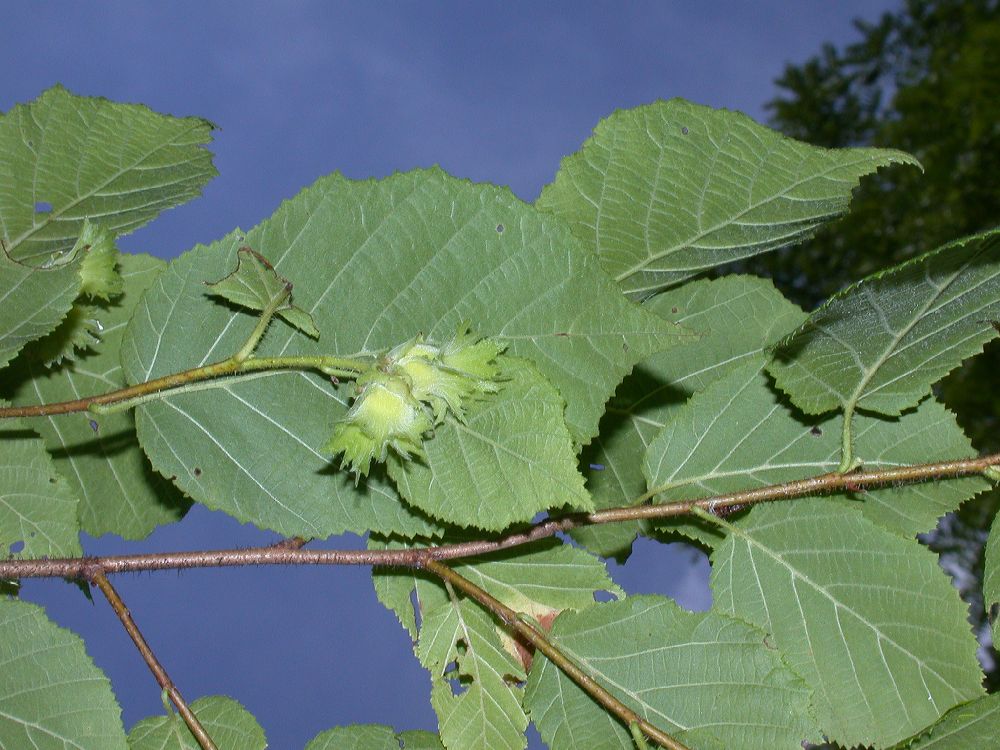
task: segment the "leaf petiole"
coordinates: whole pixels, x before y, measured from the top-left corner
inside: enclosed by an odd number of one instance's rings
[[[290,296],[292,286],[291,282],[286,282],[281,289],[270,301],[267,306],[262,312],[254,329],[245,344],[233,357],[234,361],[241,363],[250,358],[267,329],[274,315]]]

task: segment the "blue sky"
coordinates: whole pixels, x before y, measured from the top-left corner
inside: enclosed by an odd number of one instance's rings
[[[163,113],[204,116],[221,126],[212,149],[220,172],[201,199],[168,213],[119,243],[124,249],[172,258],[197,242],[209,242],[237,226],[250,227],[270,215],[281,201],[332,170],[360,179],[437,163],[455,175],[507,185],[530,201],[553,176],[561,157],[576,150],[600,118],[614,110],[676,96],[765,118],[763,104],[777,92],[772,83],[787,61],[802,61],[825,43],[853,40],[851,18],[873,18],[898,2],[853,0],[585,3],[444,3],[202,2],[13,3],[3,6],[4,43],[0,50],[0,111],[32,98],[58,81],[76,93],[144,103]],[[407,635],[375,600],[367,568],[197,571],[122,577],[115,582],[154,649],[189,701],[206,694],[231,694],[256,714],[274,748],[297,748],[324,728],[355,722],[385,722],[399,729],[436,728],[428,699],[429,680],[412,655]],[[104,601],[91,605],[63,582],[30,582],[23,596],[45,604],[54,619],[84,636],[89,652],[115,683],[127,728],[145,715],[162,712],[157,686]],[[675,594],[687,607],[707,606],[707,563],[689,550],[641,543],[629,564],[612,572],[629,591]],[[247,546],[275,538],[198,507],[182,523],[159,530],[145,542],[125,544],[114,538],[84,541],[89,553]],[[329,541],[325,546],[360,546],[360,539]]]

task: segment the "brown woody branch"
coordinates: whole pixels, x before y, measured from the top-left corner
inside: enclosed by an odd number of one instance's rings
[[[87,571],[86,579],[100,589],[119,618],[159,685],[168,695],[202,750],[218,750],[216,745],[188,705],[144,638],[127,607],[102,570]]]
[[[688,514],[696,507],[712,512],[732,507],[842,491],[855,492],[887,486],[939,480],[981,474],[1000,465],[1000,453],[984,457],[843,474],[834,473],[743,491],[686,501],[614,508],[587,514],[572,514],[543,521],[524,530],[495,539],[395,550],[307,550],[290,543],[243,549],[52,559],[10,559],[0,561],[0,578],[11,579],[38,577],[86,578],[95,572],[108,574],[156,570],[264,565],[363,565],[418,568],[433,560],[447,560],[481,555],[537,541],[574,528],[598,524],[673,517]]]
[[[487,592],[446,565],[436,560],[428,560],[423,567],[472,598],[498,618],[506,628],[516,633],[542,653],[607,711],[621,720],[627,726],[637,725],[645,736],[670,750],[688,750],[687,747],[642,717],[619,700],[558,649],[541,630],[522,620],[514,610],[508,607]]]

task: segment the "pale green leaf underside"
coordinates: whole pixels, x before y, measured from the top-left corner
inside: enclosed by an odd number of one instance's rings
[[[83,554],[79,542],[78,499],[66,480],[57,473],[41,439],[34,436],[21,420],[4,420],[0,425],[0,555],[6,557],[10,552],[24,558],[69,557]]]
[[[195,701],[189,705],[204,728],[220,750],[264,750],[267,746],[264,732],[254,717],[234,699],[223,696],[208,696]],[[194,738],[178,714],[167,716],[155,716],[144,719],[133,727],[128,736],[128,750],[200,750],[200,745]]]
[[[398,735],[400,743],[400,750],[445,750],[437,734],[428,731],[420,730],[407,730]]]
[[[80,498],[79,517],[82,528],[93,536],[113,532],[127,539],[143,538],[157,526],[179,519],[188,505],[170,484],[150,469],[148,461],[136,442],[134,420],[131,412],[105,415],[70,414],[32,420],[31,425],[42,436],[58,470]],[[27,353],[11,379],[19,384],[10,399],[18,405],[54,403],[109,391],[126,385],[120,366],[120,347],[124,329],[143,291],[148,288],[166,265],[163,261],[144,255],[122,255],[120,261],[125,293],[104,311],[102,339],[97,348],[76,361],[55,369],[46,368]]]
[[[994,645],[1000,644],[1000,520],[994,518],[989,536],[986,544],[984,566],[983,586],[984,592],[984,606],[991,617],[993,640]]]
[[[565,424],[563,399],[530,362],[503,356],[500,391],[470,405],[464,424],[451,414],[424,445],[425,457],[418,461],[403,461],[394,455],[387,466],[405,500],[432,516],[456,525],[498,531],[515,522],[527,522],[537,513],[548,508],[567,507],[578,510],[594,510],[579,472],[572,440]]]
[[[0,742],[0,747],[13,749],[28,748],[35,750],[126,750],[126,739],[119,708],[107,678],[92,662],[78,636],[57,626],[46,618],[41,607],[21,601],[0,599]]]
[[[623,596],[624,592],[611,580],[606,567],[599,559],[584,551],[554,539],[548,539],[479,558],[472,558],[452,563],[454,569],[511,608],[538,618],[555,611],[567,609],[581,609],[593,603],[595,592],[601,591]],[[447,603],[446,591],[437,580],[398,569],[374,569],[373,574],[374,587],[381,603],[395,613],[412,637],[417,638],[416,621],[410,594],[415,591],[422,612]],[[405,545],[372,538],[368,546],[373,549],[399,549]]]
[[[657,490],[656,502],[686,500],[766,486],[836,471],[840,462],[842,415],[804,422],[796,417],[770,387],[760,357],[733,370],[675,412],[674,417],[650,443],[643,468],[650,490]],[[890,469],[926,461],[929,455],[955,460],[977,455],[950,412],[931,398],[895,420],[857,414],[854,421],[855,450],[868,470]],[[869,520],[909,538],[932,529],[941,516],[990,486],[980,477],[970,477],[933,483],[915,484],[839,496],[857,504]]]
[[[808,718],[808,689],[786,666],[761,631],[717,612],[690,613],[663,597],[637,596],[618,602],[597,605],[580,612],[564,614],[557,618],[550,636],[560,650],[632,709],[665,732],[701,731],[716,737],[727,748],[800,748],[802,739],[816,739],[817,733]],[[607,713],[550,662],[537,656],[530,672],[525,699],[531,718],[552,750],[583,748],[590,750],[631,750],[634,746],[626,728]]]
[[[421,585],[443,591],[443,587],[436,582],[432,582],[410,569],[372,567],[372,581],[377,599],[387,609],[393,612],[414,643],[417,639],[418,633],[416,615],[410,595]],[[373,550],[406,548],[414,546],[408,542],[388,541],[375,533],[368,538],[368,548]]]
[[[561,223],[541,215],[503,189],[464,182],[433,170],[398,175],[379,181],[353,182],[334,174],[282,205],[273,217],[245,235],[235,233],[209,247],[199,247],[177,259],[144,298],[122,350],[127,377],[132,383],[227,357],[239,349],[254,326],[254,317],[214,303],[201,282],[219,278],[234,268],[237,248],[248,244],[268,259],[280,274],[295,284],[296,302],[311,314],[323,336],[319,343],[285,326],[271,326],[258,348],[259,355],[377,352],[423,333],[431,341],[446,341],[463,322],[508,345],[507,353],[532,359],[570,405],[565,416],[575,441],[593,436],[605,401],[634,362],[685,337],[676,328],[624,300],[590,253],[581,250]],[[364,494],[318,450],[345,411],[343,394],[317,375],[273,375],[145,405],[138,409],[139,438],[155,466],[198,501],[289,535],[324,536],[349,530],[428,534],[434,528],[413,518],[386,483],[368,478]]]
[[[623,597],[626,593],[612,581],[604,564],[591,554],[555,540],[546,540],[507,551],[451,564],[456,571],[482,588],[511,608],[537,618],[547,612],[568,609],[582,609],[593,604],[595,592],[606,592]]]
[[[315,338],[320,335],[308,313],[297,307],[291,305],[291,286],[287,280],[277,275],[269,263],[250,248],[245,247],[238,250],[236,270],[218,281],[206,284],[213,293],[233,303],[255,311],[263,311],[278,301],[287,290],[288,298],[276,308],[277,313],[294,327]]]
[[[82,282],[79,274],[80,258],[74,257],[65,263],[42,269],[36,269],[13,260],[0,249],[0,370],[28,343],[38,339],[55,330],[67,315],[80,291]]]
[[[908,750],[968,750],[974,748],[987,748],[995,745],[1000,734],[1000,694],[990,694],[953,709],[936,725],[927,734],[908,746]]]
[[[779,386],[803,410],[814,415],[838,408],[851,409],[857,407],[892,415],[916,404],[936,382],[967,358],[980,352],[984,344],[998,334],[992,323],[1000,318],[1000,229],[954,242],[889,270],[877,273],[835,296],[812,314],[801,329],[784,342],[769,370]]]
[[[886,746],[910,736],[938,719],[947,709],[980,695],[981,673],[975,655],[976,643],[966,620],[967,610],[929,550],[869,523],[859,512],[819,498],[788,504],[758,506],[736,526],[713,554],[712,588],[716,607],[769,631],[791,668],[814,689],[813,704],[823,733],[843,746],[868,745]]]
[[[633,502],[647,490],[642,473],[643,457],[651,441],[688,398],[800,326],[806,315],[782,296],[768,279],[735,275],[719,279],[693,281],[659,295],[643,304],[644,308],[699,335],[697,340],[645,359],[620,385],[600,424],[600,434],[584,451],[582,463],[591,495],[599,508],[622,506]],[[573,531],[573,536],[593,550],[606,555],[619,553],[630,545],[637,529],[635,524],[617,524]]]
[[[417,647],[417,656],[433,676],[431,702],[438,716],[441,739],[445,747],[463,750],[520,750],[526,746],[525,731],[528,721],[521,706],[521,690],[513,682],[525,679],[523,669],[501,645],[491,618],[469,599],[444,604],[426,612]],[[457,663],[457,678],[465,683],[461,692],[455,695],[446,675],[448,664]]]
[[[114,103],[104,99],[77,97],[57,85],[30,104],[16,106],[0,119],[0,234],[13,257],[38,266],[52,255],[72,248],[87,217],[116,235],[132,231],[166,210],[199,195],[204,184],[216,174],[204,145],[210,141],[213,125],[199,118],[180,119],[156,113],[144,106]],[[37,204],[47,204],[52,210],[36,211]]]
[[[417,730],[406,731],[398,734],[390,726],[370,724],[372,725],[354,725],[334,728],[322,732],[307,744],[305,750],[445,750],[437,736],[430,732]]]
[[[860,178],[892,163],[918,164],[910,155],[894,150],[864,148],[829,150],[794,141],[760,125],[741,113],[714,109],[675,99],[617,112],[601,121],[579,151],[564,159],[554,181],[543,189],[537,205],[567,220],[575,233],[598,252],[603,266],[631,296],[644,297],[712,267],[799,242],[812,234],[819,225],[844,213]]]

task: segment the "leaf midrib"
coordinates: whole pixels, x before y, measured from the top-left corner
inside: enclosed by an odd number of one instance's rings
[[[874,161],[871,156],[848,163],[831,164],[826,170],[808,175],[788,185],[781,190],[755,202],[748,204],[746,208],[699,232],[691,234],[683,240],[657,253],[649,254],[639,262],[614,277],[620,284],[633,275],[643,272],[649,264],[687,248],[693,244],[737,221],[752,212],[772,201],[784,197],[791,191],[810,181],[827,177],[831,172],[853,167],[861,163]]]
[[[845,411],[851,414],[864,396],[866,388],[881,368],[893,355],[898,345],[924,317],[928,310],[952,285],[981,253],[976,253],[957,269],[946,282],[936,289],[935,293],[929,296],[921,307],[908,323],[900,329],[876,360],[870,367],[862,367],[862,376],[853,392],[843,404]],[[859,357],[858,353],[853,351],[854,356]],[[925,275],[925,283],[929,283]]]
[[[950,688],[953,695],[962,697],[955,687],[936,670],[885,633],[877,626],[851,607],[842,602],[818,583],[783,559],[778,551],[772,549],[753,537],[744,530],[736,526],[730,526],[728,530],[734,535],[739,536],[748,544],[756,547],[781,567],[785,569],[792,578],[801,580],[826,599],[837,609],[841,609],[852,615],[859,622],[870,629],[878,639],[882,640],[896,648],[918,666],[925,669],[942,683]],[[895,686],[895,677],[892,682]],[[859,666],[854,664],[855,669]]]

